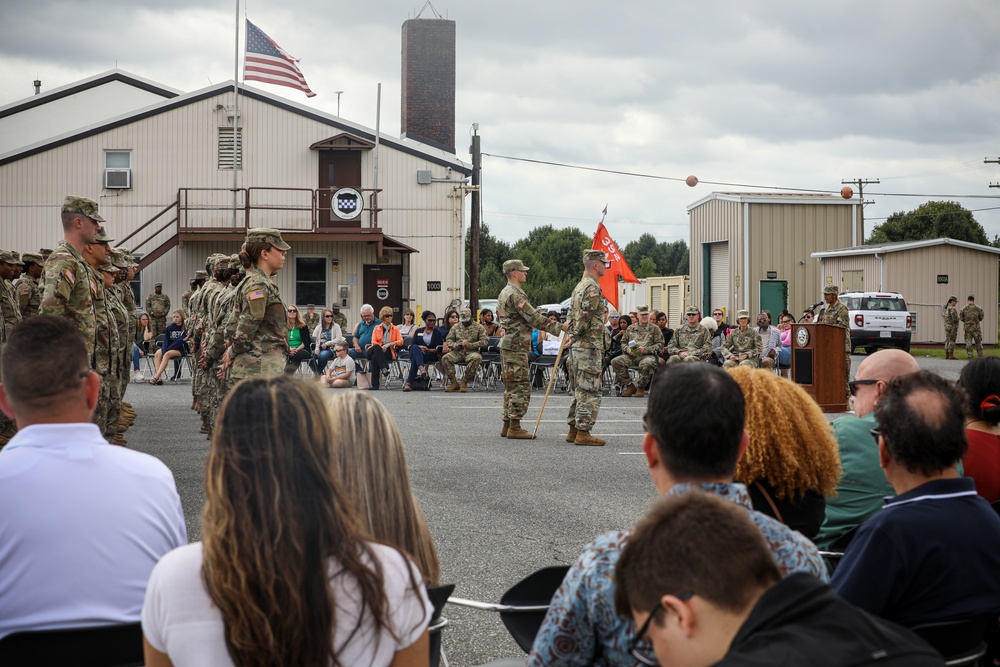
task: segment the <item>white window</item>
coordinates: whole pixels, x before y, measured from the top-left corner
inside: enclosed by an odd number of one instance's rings
[[[104,183],[103,185],[105,189],[130,189],[132,185],[131,151],[125,150],[106,150],[104,154]]]
[[[234,143],[234,128],[230,127],[220,127],[218,130],[218,170],[231,170],[235,167],[238,171],[242,169],[242,128],[236,130],[236,140]]]

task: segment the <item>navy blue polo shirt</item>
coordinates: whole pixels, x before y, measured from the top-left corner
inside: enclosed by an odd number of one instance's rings
[[[1000,613],[1000,518],[988,503],[977,495],[972,478],[954,478],[928,482],[902,495],[887,499],[884,507],[860,527],[833,576],[832,585],[844,599],[866,611],[909,627],[924,623]]]

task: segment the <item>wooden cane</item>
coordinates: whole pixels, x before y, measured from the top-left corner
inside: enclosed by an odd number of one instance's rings
[[[550,378],[547,390],[543,399],[532,435],[534,437],[536,435],[545,407],[548,398],[553,386],[555,378],[557,374],[561,357],[568,335],[563,335]]]

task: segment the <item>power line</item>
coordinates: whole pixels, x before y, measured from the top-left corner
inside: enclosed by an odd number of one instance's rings
[[[943,215],[947,215],[948,213],[943,214],[941,213],[917,214],[910,213],[907,217],[931,217]],[[996,207],[991,207],[975,209],[965,209],[970,212],[976,212],[994,210],[1000,210],[1000,206]],[[865,218],[869,221],[874,220],[887,220],[889,217],[876,217],[872,218]]]

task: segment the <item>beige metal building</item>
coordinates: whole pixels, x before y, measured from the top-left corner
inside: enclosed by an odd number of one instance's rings
[[[998,339],[997,303],[998,299],[998,260],[1000,249],[946,238],[846,248],[812,253],[817,260],[824,282],[839,285],[843,291],[888,291],[900,293],[906,300],[909,310],[916,315],[913,343],[943,343],[945,335],[941,310],[950,295],[957,296],[959,311],[966,305],[968,295],[974,295],[978,305],[984,309],[986,316],[981,325],[984,343],[995,344]],[[960,328],[959,343],[963,340]]]
[[[648,300],[650,308],[667,313],[668,326],[674,327],[684,321],[684,312],[690,301],[690,277],[686,275],[681,276],[653,277],[646,279],[646,285],[649,293]]]
[[[690,225],[690,302],[707,314],[713,307],[723,307],[732,321],[734,311],[745,308],[754,313],[766,308],[775,315],[785,308],[796,314],[820,300],[823,282],[820,268],[810,257],[813,252],[861,243],[863,236],[858,211],[859,199],[844,199],[838,196],[789,193],[724,193],[716,192],[688,206]]]
[[[375,135],[371,129],[252,88],[242,87],[237,110],[231,81],[182,95],[164,87],[147,96],[122,96],[125,112],[0,154],[0,247],[24,252],[55,246],[61,239],[59,212],[64,195],[75,194],[97,199],[115,243],[144,254],[141,295],[150,293],[154,282],[161,282],[175,304],[209,253],[237,253],[248,227],[279,227],[292,248],[276,280],[284,299],[301,305],[342,303],[352,323],[361,304],[439,309],[462,294],[464,279],[463,209],[470,166],[445,149],[409,139]],[[79,89],[69,86],[0,109],[0,122],[12,128],[51,118],[47,103],[66,109],[100,96],[102,84],[108,97],[133,88],[149,91],[150,82],[117,70],[81,83]]]

